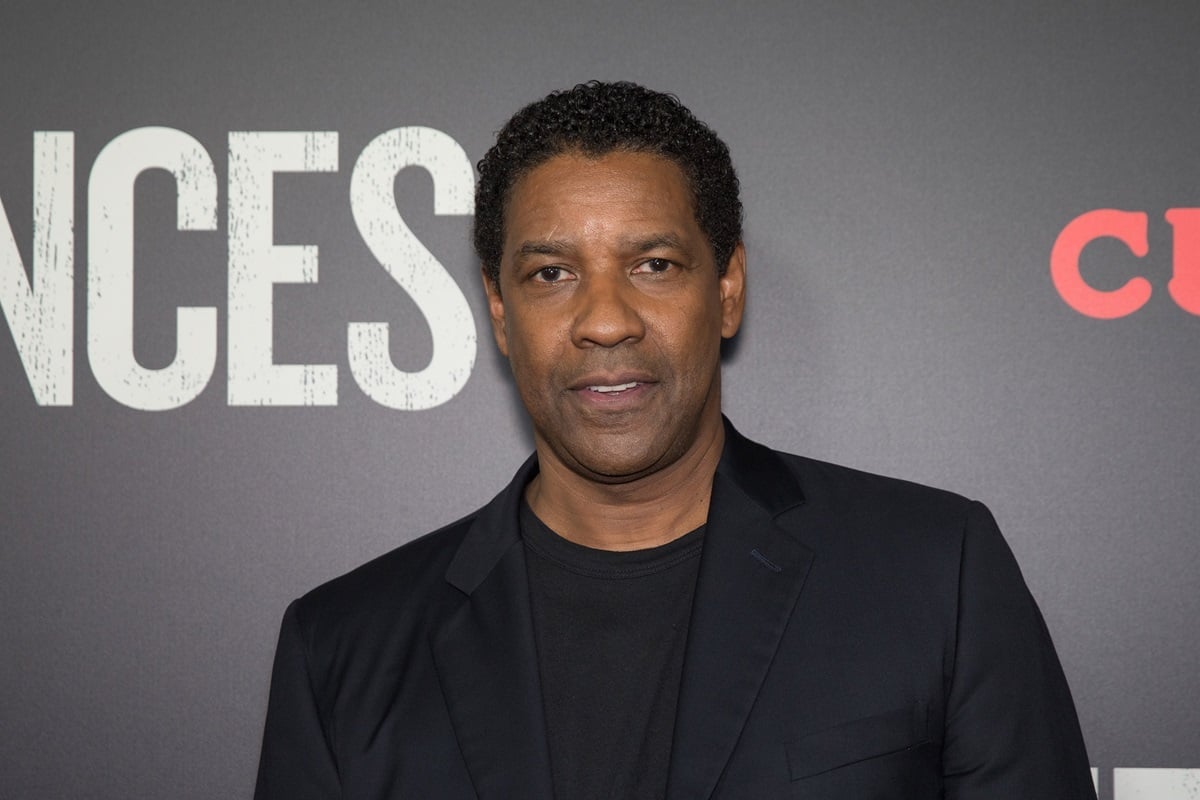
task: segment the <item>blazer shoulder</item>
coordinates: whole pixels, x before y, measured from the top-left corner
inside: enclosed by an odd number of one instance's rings
[[[301,627],[312,635],[323,630],[368,627],[375,619],[413,614],[414,604],[424,605],[444,586],[446,569],[480,511],[476,511],[456,521],[404,544],[312,589],[293,603],[294,612]]]
[[[809,501],[835,505],[860,505],[866,501],[881,503],[893,509],[912,507],[928,510],[942,510],[961,515],[974,501],[955,492],[894,477],[873,473],[850,467],[794,454],[779,453],[802,486]]]
[[[746,438],[727,423],[727,444],[718,471],[724,473],[750,497],[775,515],[800,508],[837,518],[854,518],[866,513],[895,519],[963,520],[973,501],[952,492],[777,450]]]
[[[992,516],[982,503],[946,490],[797,455],[778,453],[780,459],[801,487],[807,512],[838,523],[832,527],[845,535],[869,536],[871,541],[887,551],[889,541],[897,548],[904,549],[921,542],[954,552],[960,547],[964,536],[981,521],[987,526]]]
[[[835,549],[870,550],[882,558],[895,553],[935,551],[951,558],[976,520],[990,520],[990,515],[982,505],[953,492],[781,451],[745,438],[727,423],[726,449],[717,470],[803,542],[818,551]]]

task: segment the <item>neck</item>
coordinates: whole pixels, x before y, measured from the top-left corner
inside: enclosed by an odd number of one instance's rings
[[[724,429],[718,417],[717,423],[675,462],[651,474],[626,483],[610,484],[590,480],[569,469],[543,447],[538,447],[540,471],[526,490],[526,499],[537,516],[550,528],[571,541],[592,548],[617,551],[642,549],[665,544],[704,524],[707,519],[713,477],[724,445]]]

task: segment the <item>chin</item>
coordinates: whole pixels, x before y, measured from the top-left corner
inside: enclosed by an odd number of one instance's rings
[[[619,447],[617,442],[589,442],[572,449],[568,463],[575,463],[580,473],[601,483],[618,484],[633,481],[655,472],[674,461],[666,447],[654,447],[641,436],[637,441]],[[584,458],[575,458],[574,453],[581,453]]]

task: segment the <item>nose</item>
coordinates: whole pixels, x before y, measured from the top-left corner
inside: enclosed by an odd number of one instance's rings
[[[638,291],[622,277],[593,275],[586,279],[575,297],[577,305],[572,334],[574,344],[578,347],[614,347],[627,342],[640,340],[645,335],[645,325],[637,305]]]

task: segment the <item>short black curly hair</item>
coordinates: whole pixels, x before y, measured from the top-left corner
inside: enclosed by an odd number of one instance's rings
[[[519,110],[498,133],[496,142],[477,165],[480,175],[475,197],[474,247],[486,273],[497,286],[503,249],[505,207],[514,185],[524,175],[555,156],[572,151],[595,157],[614,151],[646,152],[669,158],[680,167],[689,181],[697,223],[708,239],[719,271],[723,273],[742,235],[742,205],[739,195],[739,183],[727,145],[675,97],[629,82],[593,81],[555,92]]]

